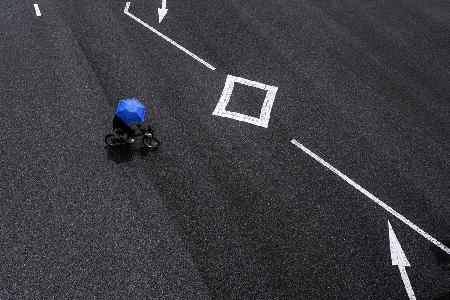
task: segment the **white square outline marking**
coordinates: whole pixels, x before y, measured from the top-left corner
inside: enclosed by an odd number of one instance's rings
[[[230,75],[228,75],[225,84],[221,97],[213,113],[213,115],[229,118],[259,126],[267,128],[269,124],[271,110],[275,99],[278,88],[274,86],[266,85],[261,83]],[[235,112],[227,111],[226,107],[230,101],[235,82],[252,87],[258,88],[267,91],[266,96],[264,100],[259,118],[257,118],[239,113]]]

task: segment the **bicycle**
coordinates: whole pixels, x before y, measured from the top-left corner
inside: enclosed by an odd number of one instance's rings
[[[110,134],[105,135],[105,142],[108,146],[113,147],[117,147],[123,145],[132,144],[135,142],[134,138],[142,137],[141,142],[147,147],[153,150],[156,150],[160,144],[159,140],[154,137],[152,129],[148,125],[147,129],[140,128],[140,133],[132,135],[132,141],[129,140],[130,137],[124,136],[116,133]]]

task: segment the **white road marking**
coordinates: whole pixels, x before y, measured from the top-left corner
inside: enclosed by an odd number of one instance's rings
[[[173,45],[187,54],[207,67],[212,70],[216,70],[216,68],[188,50],[171,39],[154,28],[144,22],[130,13],[129,14],[129,9],[131,2],[126,2],[126,7],[125,5],[124,13],[142,25]]]
[[[389,234],[390,248],[392,264],[398,266],[404,286],[410,300],[415,300],[416,298],[408,276],[406,270],[406,266],[411,266],[401,246],[389,221],[388,222]]]
[[[416,300],[416,298],[412,287],[408,276],[406,270],[404,266],[399,266],[399,268],[402,280],[404,284],[405,288],[406,291],[410,300]]]
[[[38,4],[34,4],[35,12],[36,12],[36,16],[40,17],[41,15],[41,14]]]
[[[158,8],[159,23],[161,23],[168,11],[168,9],[166,7],[166,0],[162,0],[162,8]]]
[[[450,249],[423,230],[414,224],[402,215],[386,204],[352,180],[328,163],[301,144],[294,139],[290,141],[293,144],[327,168],[340,177],[355,188],[384,209],[404,223],[435,245],[441,249],[445,252],[450,255]]]
[[[225,86],[220,99],[213,113],[213,115],[229,118],[259,126],[267,128],[269,124],[271,110],[275,99],[278,88],[274,86],[266,85],[261,83],[230,75],[228,75],[226,81]],[[260,89],[267,91],[266,96],[264,100],[259,118],[254,117],[242,114],[235,112],[227,111],[226,107],[230,101],[233,89],[236,82],[241,84]]]

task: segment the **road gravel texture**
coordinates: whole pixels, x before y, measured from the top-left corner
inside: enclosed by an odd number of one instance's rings
[[[158,1],[131,1],[130,12],[217,68],[214,72],[124,14],[125,1],[43,0],[38,2],[5,0],[0,3],[0,250],[0,299],[408,299],[398,268],[391,263],[388,226],[389,220],[412,267],[406,268],[417,299],[450,299],[450,256],[290,143],[294,138],[445,245],[450,248],[450,2],[442,0],[319,1],[253,0],[195,1],[167,1],[168,13],[158,25]],[[213,115],[228,74],[278,87],[268,128]],[[162,143],[158,151],[149,153],[137,145],[115,149],[105,148],[103,137],[112,130],[112,117],[118,99],[136,97],[149,108],[147,120]],[[237,84],[228,105],[230,110],[258,117],[265,93],[250,87]],[[42,16],[36,16],[33,4],[38,3]]]

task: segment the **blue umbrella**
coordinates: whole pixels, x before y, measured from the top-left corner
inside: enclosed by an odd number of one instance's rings
[[[129,126],[131,126],[137,123],[142,123],[145,118],[145,113],[147,112],[147,108],[140,102],[136,99],[124,99],[119,101],[117,107],[116,111],[116,115],[120,118]]]

